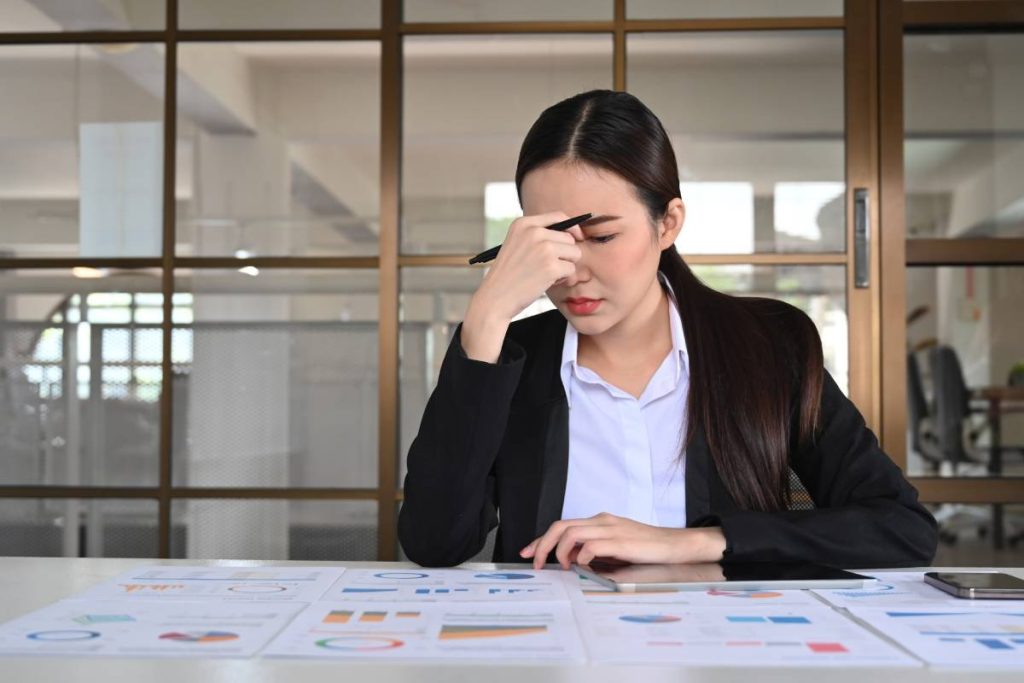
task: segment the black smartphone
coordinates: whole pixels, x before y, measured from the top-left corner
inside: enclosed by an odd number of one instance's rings
[[[1024,579],[1004,573],[994,572],[926,572],[923,577],[925,582],[959,598],[978,599],[1019,599],[1024,600]]]

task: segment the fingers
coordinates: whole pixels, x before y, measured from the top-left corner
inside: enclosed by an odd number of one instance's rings
[[[570,554],[577,546],[589,540],[593,540],[602,537],[607,534],[607,527],[588,525],[571,527],[563,533],[556,546],[555,555],[558,562],[563,569],[569,569],[571,563]]]
[[[559,259],[572,262],[578,261],[582,256],[582,250],[577,246],[575,242],[568,244],[560,242],[547,241],[542,243],[538,248],[547,256],[552,256]]]
[[[566,234],[572,237],[574,241],[581,242],[585,240],[581,227],[577,225],[565,230],[563,234]]]
[[[576,563],[583,565],[589,564],[596,557],[614,557],[620,553],[616,547],[617,543],[614,541],[605,539],[586,541],[579,549],[576,556]]]
[[[524,558],[528,558],[533,557],[536,547],[541,537],[538,537],[520,551],[520,556]]]
[[[527,548],[531,550],[534,569],[542,569],[549,554],[559,543],[565,533],[570,529],[581,527],[604,527],[614,522],[617,518],[606,513],[602,513],[592,517],[583,519],[561,520],[552,523],[547,532],[539,538],[534,540]],[[572,546],[566,549],[567,553]]]
[[[525,229],[531,227],[545,227],[568,219],[571,217],[560,211],[541,214],[524,215],[513,220],[509,227],[509,233]]]

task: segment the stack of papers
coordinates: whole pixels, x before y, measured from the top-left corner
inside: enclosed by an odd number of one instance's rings
[[[995,667],[1024,670],[1024,601],[970,601],[957,599],[924,583],[920,572],[878,572],[879,582],[858,590],[725,590],[618,593],[566,571],[525,569],[501,570],[394,568],[141,566],[81,593],[0,626],[0,655],[174,657],[295,657],[351,660],[666,663],[685,666],[896,667],[922,666]]]

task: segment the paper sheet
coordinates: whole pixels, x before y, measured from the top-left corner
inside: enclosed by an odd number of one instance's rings
[[[814,592],[835,606],[851,608],[856,607],[950,606],[957,608],[1009,610],[1008,609],[1024,610],[1024,600],[966,600],[947,593],[924,582],[923,577],[924,572],[879,572],[871,575],[880,580],[862,589],[848,589],[814,590]]]
[[[313,605],[292,622],[270,645],[265,652],[266,656],[388,660],[408,659],[481,660],[505,660],[529,663],[538,660],[584,660],[584,651],[568,604],[540,603],[513,605],[483,604],[417,604],[408,607],[377,602],[321,602]]]
[[[107,601],[64,600],[0,626],[0,653],[7,655],[130,656],[190,658],[197,657],[251,657],[269,641],[304,605],[300,603],[253,603],[140,601],[123,599]]]
[[[444,603],[463,602],[509,603],[547,601],[567,601],[567,596],[562,577],[566,572],[559,570],[522,570],[484,571],[461,568],[441,569],[416,569],[391,570],[371,569],[349,569],[322,599],[419,603],[424,602]]]
[[[308,602],[318,599],[345,571],[343,567],[279,567],[265,566],[250,568],[242,567],[160,566],[140,566],[78,594],[75,598],[84,600],[111,599],[182,601],[209,600],[228,601],[287,602],[291,601]]]
[[[709,607],[597,604],[585,602],[577,605],[575,612],[592,661],[631,663],[669,662],[679,664],[765,667],[770,666],[884,666],[915,667],[920,663],[826,605],[808,605],[798,608],[736,605],[727,608]]]
[[[1002,611],[966,609],[910,607],[905,609],[865,608],[853,608],[851,613],[896,641],[922,659],[933,665],[984,668],[990,667],[1024,669],[1024,609]]]

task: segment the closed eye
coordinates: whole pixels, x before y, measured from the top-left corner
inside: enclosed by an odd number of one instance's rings
[[[616,237],[617,234],[613,233],[613,234],[604,235],[591,237],[590,240],[598,243],[603,244],[609,242]]]

